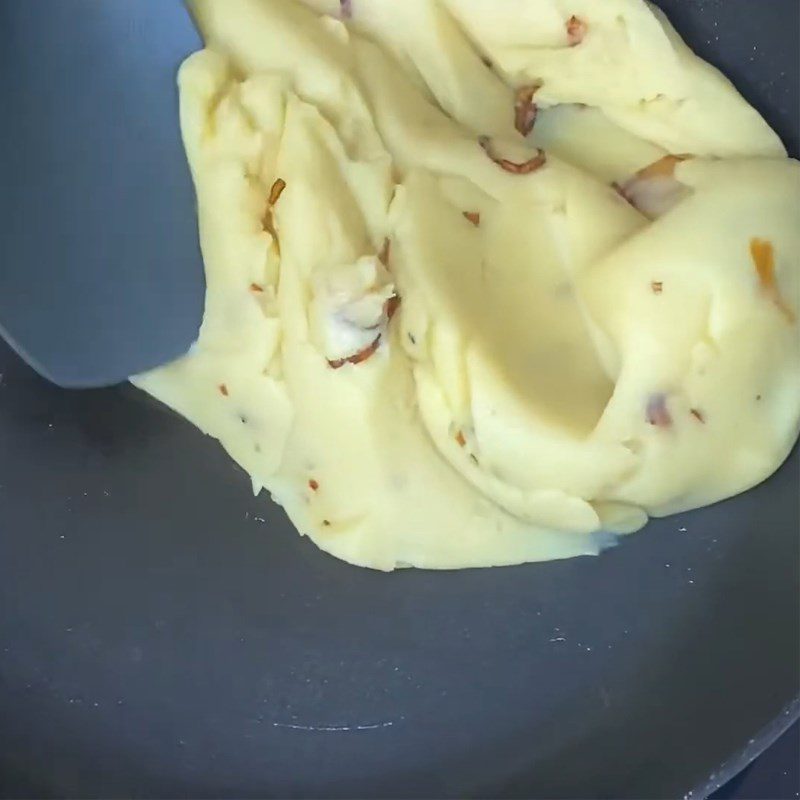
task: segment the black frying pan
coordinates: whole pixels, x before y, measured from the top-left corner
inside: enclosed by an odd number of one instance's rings
[[[744,496],[693,513],[658,521],[600,558],[510,568],[446,573],[407,571],[386,575],[353,568],[322,554],[292,531],[281,510],[251,496],[247,479],[213,441],[128,387],[74,394],[46,384],[3,347],[0,363],[0,794],[10,796],[648,797],[703,797],[753,758],[798,716],[798,452],[770,481]],[[798,155],[798,5],[796,0],[662,0],[661,4],[695,49],[726,70]],[[171,211],[178,226],[193,214],[189,200],[175,203]],[[172,132],[177,118],[171,113],[156,122]],[[134,226],[139,208],[125,210]]]

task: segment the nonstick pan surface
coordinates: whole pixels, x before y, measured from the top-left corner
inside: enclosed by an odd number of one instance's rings
[[[253,499],[247,479],[214,442],[130,387],[73,393],[50,386],[0,345],[0,792],[1,796],[472,797],[638,798],[704,796],[748,763],[797,717],[799,636],[798,452],[768,482],[743,496],[691,513],[655,522],[601,557],[511,568],[443,573],[408,570],[385,575],[354,568],[324,555],[294,533],[282,512],[263,498]],[[695,49],[725,70],[798,154],[798,5],[796,0],[663,0],[662,5]],[[69,26],[69,15],[47,12],[68,0],[41,3],[41,25]],[[191,196],[180,195],[170,207],[178,227],[193,214]],[[165,33],[167,1],[142,2]],[[118,209],[134,227],[145,211],[134,206]],[[98,64],[98,80],[125,80],[108,65]],[[12,24],[23,3],[3,5],[4,24]],[[176,132],[177,115],[170,113],[152,123]],[[43,235],[42,218],[29,220],[31,236]],[[132,169],[137,160],[122,153],[117,169]]]

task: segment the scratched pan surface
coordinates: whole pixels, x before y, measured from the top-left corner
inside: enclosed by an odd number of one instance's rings
[[[717,506],[656,523],[600,558],[505,569],[440,574],[408,571],[387,575],[358,570],[327,557],[293,533],[280,510],[250,495],[248,481],[212,441],[127,387],[75,394],[46,385],[3,346],[0,353],[0,792],[3,796],[664,797],[705,794],[760,753],[798,713],[798,454],[756,491]],[[697,49],[732,76],[798,153],[797,0],[663,0],[678,27]],[[136,1],[130,12],[163,14],[159,35],[170,36],[166,0]],[[192,213],[191,197],[179,196],[173,205],[176,224]],[[175,60],[194,45],[175,29]],[[111,65],[99,66],[98,80],[126,80]],[[174,136],[175,116],[167,112],[154,122]],[[117,169],[131,169],[137,160],[122,153]],[[119,209],[135,227],[140,208]],[[42,235],[41,220],[30,220],[31,235]]]

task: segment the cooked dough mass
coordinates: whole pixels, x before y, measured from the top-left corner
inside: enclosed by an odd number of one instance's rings
[[[763,481],[786,458],[797,436],[800,417],[800,225],[800,172],[770,128],[719,73],[688,50],[660,12],[641,0],[195,0],[192,9],[207,46],[184,62],[179,74],[181,126],[196,189],[207,289],[205,316],[197,343],[184,358],[132,380],[217,439],[320,548],[352,563],[385,570],[400,566],[440,568],[499,565],[598,553],[614,533],[632,533],[648,519],[718,501]]]

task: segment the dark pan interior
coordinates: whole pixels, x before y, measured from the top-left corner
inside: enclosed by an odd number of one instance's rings
[[[215,443],[129,387],[79,393],[55,389],[0,345],[0,792],[1,796],[561,797],[634,798],[703,796],[756,755],[797,716],[799,631],[797,451],[775,477],[754,491],[713,507],[654,523],[602,557],[512,568],[444,573],[403,571],[387,575],[356,569],[324,555],[294,533],[280,510],[251,495],[248,480]],[[731,75],[798,153],[797,33],[800,17],[796,0],[663,0],[662,4],[695,48]],[[193,214],[190,205],[175,203],[175,220]],[[135,226],[136,207],[125,210]]]

